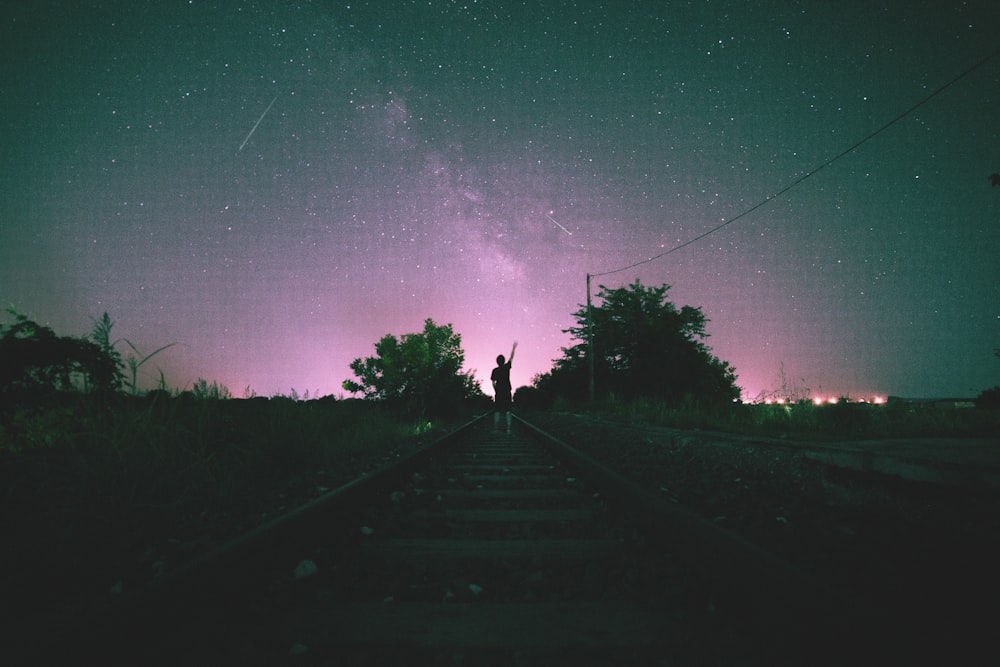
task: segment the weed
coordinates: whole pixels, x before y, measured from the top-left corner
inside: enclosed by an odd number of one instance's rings
[[[150,539],[183,533],[186,525],[204,515],[247,516],[290,483],[308,478],[314,471],[324,470],[330,483],[348,480],[364,469],[380,465],[408,439],[433,430],[430,421],[408,421],[370,402],[329,400],[297,401],[284,397],[221,400],[229,394],[219,385],[200,380],[191,391],[175,396],[157,389],[144,396],[121,396],[107,407],[75,399],[64,404],[17,406],[0,414],[0,487],[7,489],[4,511],[39,530],[43,522],[30,523],[29,517],[83,514],[106,526],[132,526]]]

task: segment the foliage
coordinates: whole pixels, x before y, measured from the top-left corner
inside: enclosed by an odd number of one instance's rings
[[[521,386],[514,392],[513,399],[514,404],[520,409],[529,410],[542,410],[552,408],[552,400],[548,397],[536,386]],[[537,383],[539,375],[532,379]]]
[[[981,408],[994,409],[1000,408],[1000,385],[982,391],[975,400],[976,406]],[[995,348],[993,352],[996,357],[1000,358],[1000,348]]]
[[[210,384],[204,378],[199,378],[193,385],[191,391],[195,399],[204,400],[227,400],[232,398],[232,394],[227,387],[214,381]]]
[[[98,378],[96,383],[106,391],[117,391],[123,380],[122,368],[123,362],[120,354],[115,348],[116,341],[111,341],[111,333],[114,323],[106,311],[99,320],[92,319],[93,324],[91,332],[90,339],[111,362],[110,367],[104,370],[110,373],[107,377]]]
[[[127,339],[123,339],[126,344],[130,347],[134,354],[130,354],[125,360],[130,372],[130,378],[125,381],[126,386],[129,388],[132,395],[136,395],[138,391],[137,380],[138,369],[153,357],[163,351],[175,345],[177,343],[169,343],[148,354],[143,356],[135,345]],[[160,376],[160,387],[164,385],[162,370]]]
[[[397,339],[393,334],[387,334],[375,344],[375,356],[356,359],[349,365],[358,380],[344,380],[343,388],[350,393],[360,393],[367,399],[382,400],[421,414],[435,414],[452,411],[466,399],[480,396],[482,392],[470,371],[463,372],[464,352],[461,347],[461,336],[453,331],[451,325],[436,325],[429,317],[422,332],[406,334]]]
[[[699,308],[687,306],[678,309],[667,299],[669,285],[647,288],[637,281],[627,287],[610,289],[602,285],[597,296],[603,303],[591,309],[594,351],[595,381],[600,396],[616,395],[627,398],[643,396],[660,398],[672,404],[683,401],[730,402],[739,396],[734,369],[711,354],[710,348],[705,344],[707,319]],[[564,357],[556,361],[552,371],[536,378],[536,387],[546,394],[580,397],[586,385],[588,345],[587,308],[582,306],[574,315],[578,325],[565,330],[581,343],[563,350]]]
[[[51,328],[39,324],[12,310],[7,310],[15,319],[13,324],[0,327],[0,394],[24,397],[45,395],[82,389],[102,393],[111,393],[117,390],[120,379],[121,360],[100,336],[111,328],[97,332],[97,342],[83,338],[57,336]]]
[[[56,404],[21,403],[0,409],[0,486],[4,491],[4,540],[17,549],[0,549],[0,565],[20,578],[6,582],[4,602],[11,607],[40,604],[40,594],[57,594],[71,600],[82,594],[101,596],[118,580],[128,589],[141,574],[127,548],[135,546],[173,557],[172,541],[211,537],[229,539],[282,511],[286,511],[418,447],[439,430],[426,420],[408,421],[372,402],[320,400],[305,402],[263,397],[249,400],[189,400],[156,390],[143,397],[121,396],[99,408],[80,394],[66,394]],[[84,568],[88,577],[70,576]]]
[[[15,323],[6,327],[0,325],[0,392],[28,398],[42,394],[80,390],[106,396],[117,393],[125,386],[134,397],[138,393],[137,376],[139,368],[157,354],[176,344],[172,342],[144,356],[129,339],[111,340],[114,323],[106,311],[99,319],[92,318],[92,328],[89,336],[80,338],[57,336],[51,328],[39,324],[9,308],[7,312],[15,317]],[[115,346],[120,342],[126,343],[134,353],[123,359]],[[160,388],[166,387],[160,372]],[[122,367],[128,367],[129,375],[125,375]]]
[[[100,320],[93,320],[91,338],[104,352],[115,360],[117,369],[113,382],[116,389],[122,385],[128,388],[134,397],[138,392],[137,381],[138,369],[154,356],[176,344],[171,343],[161,347],[147,355],[143,356],[134,343],[127,339],[111,340],[111,332],[114,324],[106,311]],[[114,347],[119,341],[123,341],[130,347],[134,354],[130,354],[123,362],[120,354]],[[166,390],[165,380],[161,369],[160,374],[159,389]],[[120,368],[124,364],[129,368],[129,378],[125,378]]]
[[[1000,386],[995,386],[980,393],[975,400],[976,407],[994,409],[1000,408]]]

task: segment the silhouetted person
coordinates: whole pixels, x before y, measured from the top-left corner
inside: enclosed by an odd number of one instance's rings
[[[494,428],[499,428],[501,414],[505,415],[507,434],[511,432],[512,417],[510,412],[512,404],[510,374],[511,366],[517,346],[516,340],[512,348],[509,359],[505,359],[503,355],[496,357],[497,367],[492,370],[491,379],[494,390],[495,399]]]
[[[989,178],[991,181],[992,186],[1000,186],[1000,173],[993,173]]]

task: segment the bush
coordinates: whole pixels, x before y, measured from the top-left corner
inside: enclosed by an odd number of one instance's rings
[[[1000,408],[1000,386],[996,386],[982,392],[975,400],[976,407],[983,409],[996,409]]]

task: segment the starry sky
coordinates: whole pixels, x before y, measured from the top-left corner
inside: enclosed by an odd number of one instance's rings
[[[202,377],[234,392],[340,394],[352,359],[370,355],[381,335],[417,332],[428,317],[461,333],[467,363],[488,391],[493,359],[519,341],[511,382],[527,385],[573,342],[563,333],[586,298],[586,274],[608,287],[670,284],[673,303],[703,309],[714,354],[734,365],[746,399],[787,384],[817,395],[973,396],[1000,381],[1000,261],[1000,192],[988,178],[1000,169],[999,13],[995,0],[838,3],[801,0],[646,2],[382,1],[14,0],[0,16],[0,301],[66,335],[83,335],[105,310],[116,321],[115,332],[146,352],[177,342],[143,367],[143,383],[152,387],[161,369],[170,387],[183,389]],[[634,267],[761,205],[696,243]],[[898,118],[855,150],[827,162]]]

